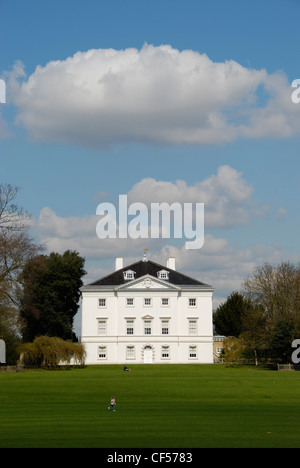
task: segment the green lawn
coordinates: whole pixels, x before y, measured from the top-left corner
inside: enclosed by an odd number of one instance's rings
[[[0,448],[43,447],[165,448],[244,447],[300,447],[300,372],[281,372],[247,368],[229,368],[217,365],[141,365],[132,367],[132,372],[123,372],[122,366],[101,366],[59,371],[36,371],[13,374],[0,374]],[[117,398],[117,409],[115,413],[107,411],[112,394]]]

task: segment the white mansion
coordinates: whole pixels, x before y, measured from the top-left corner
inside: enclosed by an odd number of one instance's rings
[[[170,257],[165,267],[149,260],[145,254],[141,260],[124,268],[122,258],[116,258],[116,271],[107,276],[81,288],[82,298],[82,341],[86,350],[86,364],[120,364],[128,366],[135,363],[213,363],[212,286],[193,279],[175,270],[175,259]]]

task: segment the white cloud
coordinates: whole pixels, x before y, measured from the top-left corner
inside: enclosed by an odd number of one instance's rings
[[[118,50],[108,49],[95,49],[84,52],[77,52],[74,56],[61,61],[51,61],[44,67],[38,66],[33,74],[25,80],[24,69],[18,61],[8,85],[14,90],[11,94],[18,109],[17,121],[25,126],[33,139],[40,141],[54,141],[72,143],[97,148],[120,142],[136,142],[162,144],[207,144],[228,142],[240,137],[252,138],[269,137],[285,137],[299,132],[299,113],[296,105],[291,102],[291,89],[285,76],[279,73],[269,74],[264,70],[248,69],[231,60],[220,63],[213,62],[204,54],[189,50],[179,51],[167,45],[156,47],[146,44],[141,50],[133,49]],[[261,105],[258,96],[262,86],[269,97],[267,103]]]
[[[225,228],[247,224],[253,211],[257,215],[259,210],[253,204],[251,198],[253,191],[253,187],[242,177],[242,173],[240,173],[230,166],[227,165],[219,167],[217,173],[189,187],[184,180],[179,180],[175,183],[162,181],[158,181],[152,178],[143,179],[132,187],[128,194],[128,202],[141,202],[148,205],[155,202],[166,202],[170,204],[174,202],[187,203],[204,203],[205,207],[205,226],[211,228]]]
[[[165,202],[171,206],[174,202],[179,202],[182,207],[184,203],[191,203],[193,208],[198,203],[204,203],[204,230],[215,228],[232,228],[236,226],[247,225],[250,221],[252,216],[257,218],[262,207],[253,207],[252,197],[253,189],[240,173],[228,165],[218,167],[217,173],[193,185],[188,185],[183,179],[175,182],[160,181],[150,178],[144,179],[135,184],[127,194],[128,205],[127,211],[132,203],[143,203],[148,207],[149,217],[149,239],[137,238],[133,242],[129,239],[119,239],[117,230],[117,239],[99,239],[96,234],[96,228],[101,216],[96,216],[96,205],[95,214],[83,217],[71,217],[65,218],[59,217],[50,207],[45,207],[41,210],[39,219],[35,221],[35,228],[39,236],[47,245],[49,249],[61,251],[70,248],[80,251],[89,258],[94,257],[108,256],[115,252],[116,254],[127,249],[129,254],[135,252],[138,247],[142,252],[146,242],[148,246],[164,245],[165,239],[151,239],[150,223],[151,219],[151,203],[158,203]],[[118,224],[119,205],[114,205],[116,213],[116,224]],[[135,219],[135,215],[128,215],[127,223]],[[183,232],[182,243],[190,239],[186,239]],[[170,220],[172,236],[172,220]],[[111,203],[107,196],[106,202]]]
[[[253,272],[255,267],[265,262],[278,263],[283,260],[300,261],[300,256],[295,254],[285,254],[280,244],[269,245],[256,243],[245,248],[241,248],[231,243],[227,238],[214,236],[210,233],[205,236],[204,246],[198,250],[186,250],[183,245],[179,246],[173,245],[171,239],[114,239],[98,239],[95,232],[96,217],[61,218],[52,210],[45,208],[41,211],[40,219],[36,220],[33,229],[39,235],[41,242],[45,243],[48,252],[54,251],[63,252],[68,249],[75,250],[86,259],[86,267],[88,274],[84,281],[91,282],[113,271],[115,257],[119,256],[124,257],[124,264],[128,265],[142,258],[144,248],[149,248],[149,258],[158,263],[165,265],[168,257],[173,255],[176,259],[176,268],[180,271],[199,280],[212,285],[215,289],[215,298],[219,300],[235,290],[239,290],[244,279]]]
[[[118,239],[99,239],[96,234],[96,228],[99,216],[94,215],[63,218],[48,207],[42,208],[39,218],[33,221],[32,228],[49,251],[63,252],[68,249],[77,251],[87,259],[88,280],[91,281],[111,272],[114,267],[114,258],[119,255],[125,258],[125,264],[129,264],[142,257],[144,247],[149,249],[151,259],[163,265],[169,256],[175,256],[178,270],[212,285],[216,288],[216,298],[224,297],[232,291],[240,288],[241,283],[254,268],[266,261],[277,263],[283,260],[299,261],[300,257],[295,254],[288,257],[280,244],[268,245],[260,243],[253,237],[251,245],[242,248],[233,244],[223,235],[212,234],[207,226],[231,228],[238,226],[258,216],[259,210],[252,210],[253,189],[239,172],[228,166],[221,166],[215,174],[190,187],[185,181],[170,182],[145,179],[135,184],[128,193],[128,203],[140,201],[146,204],[157,201],[171,203],[177,201],[194,203],[197,201],[206,203],[206,217],[209,221],[206,225],[204,246],[197,250],[185,250],[183,240],[176,243],[171,239]],[[286,215],[285,211],[280,208],[273,215]]]
[[[299,262],[300,258],[299,254],[284,253],[282,245],[278,244],[269,245],[256,243],[246,248],[240,248],[230,243],[227,239],[221,238],[217,238],[211,235],[206,235],[204,246],[201,250],[192,252],[184,249],[183,247],[165,246],[158,252],[154,252],[154,257],[159,264],[161,259],[169,258],[167,256],[174,256],[176,260],[177,269],[201,281],[211,284],[215,289],[215,298],[226,297],[230,292],[240,290],[242,283],[254,270],[258,266],[266,262],[277,264],[283,261]]]
[[[191,251],[187,250],[182,246],[174,246],[171,239],[150,239],[146,241],[142,239],[97,239],[96,230],[97,216],[83,217],[74,217],[62,218],[49,208],[45,207],[41,211],[39,219],[35,220],[32,227],[46,247],[48,251],[62,252],[68,249],[77,251],[94,264],[88,277],[105,274],[100,263],[105,259],[112,258],[112,268],[114,267],[113,260],[116,256],[124,256],[127,264],[135,261],[142,256],[143,249],[147,247],[151,253],[151,260],[164,264],[169,256],[175,256],[178,269],[203,281],[212,283],[222,289],[236,287],[244,275],[249,273],[254,268],[256,259],[270,254],[270,249],[254,247],[240,250],[230,245],[227,239],[214,237],[208,233],[205,237],[205,243],[202,249]],[[100,262],[99,269],[95,269],[94,263],[98,260]]]
[[[125,251],[129,255],[138,249],[142,252],[145,247],[145,239],[139,239],[131,240],[130,238],[126,239],[99,239],[96,234],[96,227],[100,216],[92,215],[81,217],[70,217],[64,218],[59,216],[50,207],[44,207],[41,211],[38,219],[34,219],[31,226],[33,230],[39,238],[41,243],[44,244],[48,251],[53,251],[62,252],[68,249],[75,250],[88,259],[98,259],[118,255]]]
[[[139,236],[135,239],[120,239],[118,228],[119,213],[122,208],[107,199],[106,203],[112,204],[117,218],[112,220],[117,226],[115,239],[99,239],[96,234],[97,224],[102,217],[96,215],[97,208],[95,204],[95,214],[83,217],[73,217],[63,218],[59,216],[49,207],[45,207],[41,210],[39,219],[35,221],[34,227],[41,239],[48,244],[48,248],[59,251],[70,248],[82,251],[86,257],[98,257],[110,255],[113,251],[117,254],[127,249],[128,256],[138,248],[142,251],[146,242],[148,247],[155,244],[155,248],[165,245],[166,239],[161,239],[161,232],[158,239],[151,239],[151,203],[165,203],[171,206],[175,202],[179,202],[184,213],[184,203],[188,203],[193,207],[198,203],[204,203],[204,230],[206,234],[211,228],[227,229],[250,224],[251,220],[265,214],[265,207],[258,206],[252,202],[253,187],[244,179],[243,175],[230,166],[226,165],[219,167],[216,173],[197,183],[189,186],[183,179],[175,182],[159,181],[152,178],[146,178],[136,183],[129,191],[127,195],[127,214],[132,203],[141,203],[148,208],[148,238],[144,239]],[[126,215],[127,221],[127,228],[138,216],[138,212],[134,215]],[[224,240],[218,240],[213,244],[214,250],[218,244],[223,249]],[[184,244],[187,240],[184,236],[183,228],[183,239],[177,242]],[[172,219],[170,219],[171,228],[170,235],[172,239]],[[183,224],[186,220],[182,218]]]
[[[2,139],[6,139],[12,137],[12,133],[9,128],[7,123],[3,118],[0,112],[0,140]]]
[[[279,221],[281,221],[285,219],[287,215],[287,211],[283,208],[282,207],[278,209],[276,213],[276,216]]]

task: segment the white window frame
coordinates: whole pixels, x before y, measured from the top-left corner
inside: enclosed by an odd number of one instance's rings
[[[126,270],[128,271],[123,272],[124,276],[124,279],[127,280],[131,280],[135,279],[135,274],[137,273],[131,270]]]
[[[198,359],[198,350],[196,345],[190,345],[189,348],[188,355],[189,359]]]
[[[97,335],[100,336],[106,336],[107,334],[107,319],[100,318],[102,319],[96,319],[98,320]],[[101,324],[103,324],[105,325],[101,327]],[[104,332],[102,333],[101,334],[101,329]]]
[[[193,307],[191,308],[197,307],[197,298],[189,298],[189,307]]]
[[[152,335],[152,320],[150,319],[144,319],[144,335],[148,336]]]
[[[147,297],[145,298],[144,299],[144,307],[152,307],[152,298]],[[146,303],[146,301],[149,301],[149,303]]]
[[[197,336],[198,334],[198,322],[197,318],[189,318],[188,321],[188,334],[191,336]]]
[[[103,345],[99,345],[98,348],[98,359],[101,360],[106,360],[107,358],[107,346]],[[100,354],[103,354],[101,357]]]
[[[126,298],[126,307],[134,307],[134,298],[130,297],[131,298]],[[129,303],[129,301],[132,301],[132,303]]]
[[[126,335],[131,336],[135,335],[134,334],[134,319],[130,318],[126,319]],[[127,332],[129,331],[127,330],[132,329],[132,333]]]
[[[161,298],[161,306],[164,307],[169,307],[170,303],[170,302],[169,298]],[[165,304],[162,302],[167,301]]]
[[[170,321],[169,319],[161,319],[161,334],[165,336],[165,335],[169,335],[169,331]]]
[[[135,358],[135,346],[133,345],[127,345],[126,350],[126,360],[134,360]]]
[[[162,270],[157,273],[159,274],[157,274],[159,279],[168,280],[169,280],[169,272],[166,270]]]
[[[170,359],[170,346],[168,345],[162,345],[161,350],[161,359],[165,359],[164,360]]]
[[[98,308],[106,308],[107,306],[107,299],[105,298],[98,298]],[[103,301],[102,305],[101,303],[100,305],[100,301]]]

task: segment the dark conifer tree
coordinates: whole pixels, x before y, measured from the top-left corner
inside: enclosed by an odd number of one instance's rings
[[[42,255],[28,261],[24,268],[20,279],[23,287],[23,296],[21,302],[21,316],[24,322],[23,337],[23,341],[33,341],[35,337],[43,335],[59,337],[64,340],[69,339],[75,339],[73,331],[73,321],[79,307],[80,287],[83,285],[82,278],[85,274],[84,267],[84,258],[80,257],[77,252],[68,250],[61,255],[57,253],[52,253],[48,256]]]

